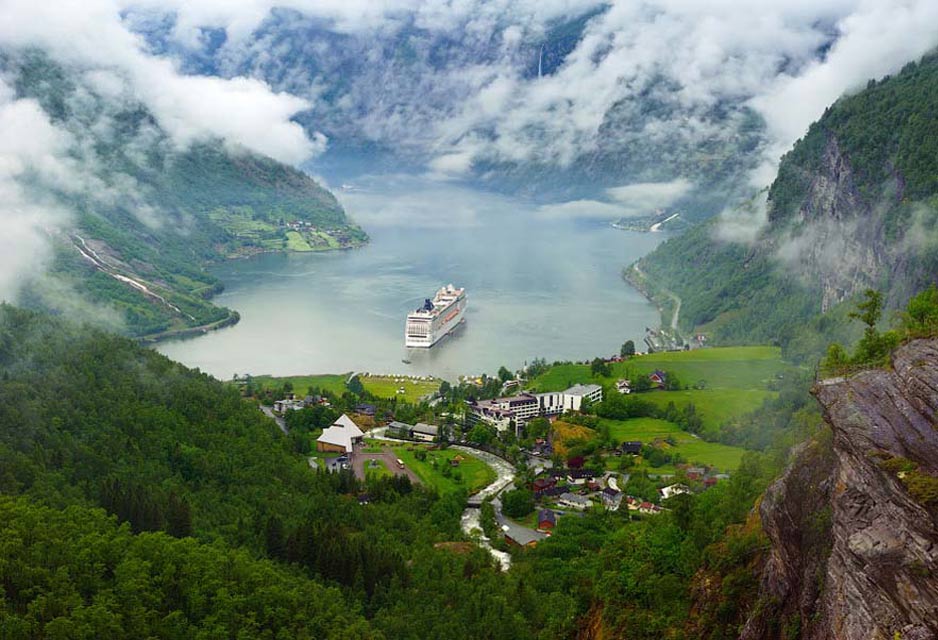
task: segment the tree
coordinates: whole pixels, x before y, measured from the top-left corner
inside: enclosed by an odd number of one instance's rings
[[[598,357],[593,359],[591,366],[591,374],[595,377],[608,377],[611,372],[608,364],[601,358]]]
[[[621,357],[625,358],[630,357],[635,355],[635,346],[634,341],[628,340],[621,346],[620,353]]]
[[[521,518],[531,513],[534,509],[534,500],[533,493],[527,489],[516,489],[502,494],[502,504],[504,514],[512,518]]]
[[[355,376],[348,382],[347,387],[350,392],[358,396],[361,396],[365,390],[363,385],[361,381],[358,376]]]
[[[510,380],[514,377],[511,371],[506,368],[505,366],[501,366],[498,371],[498,377],[501,382],[504,383]]]

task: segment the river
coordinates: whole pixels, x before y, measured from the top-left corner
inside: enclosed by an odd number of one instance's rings
[[[242,373],[278,375],[358,371],[430,374],[451,379],[460,374],[494,372],[502,364],[514,369],[539,356],[552,360],[584,359],[616,353],[626,338],[640,342],[646,326],[658,326],[658,315],[654,307],[620,278],[621,268],[652,250],[663,238],[663,234],[620,231],[597,219],[565,216],[515,199],[429,182],[386,178],[337,190],[348,212],[370,233],[371,243],[358,250],[305,254],[268,254],[224,264],[212,270],[226,285],[216,302],[239,311],[242,320],[235,326],[190,339],[159,344],[158,350],[174,359],[224,379]],[[467,288],[468,308],[464,325],[429,351],[405,350],[403,343],[404,317],[446,282]]]

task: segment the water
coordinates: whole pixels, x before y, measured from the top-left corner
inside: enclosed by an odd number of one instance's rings
[[[663,239],[661,234],[620,232],[599,221],[557,217],[529,204],[466,189],[388,179],[339,193],[347,209],[368,231],[373,241],[363,249],[341,252],[284,255],[270,254],[224,264],[214,271],[227,288],[215,301],[242,314],[238,325],[192,339],[161,344],[157,348],[169,357],[224,379],[242,373],[281,375],[357,371],[377,373],[403,372],[454,379],[459,374],[495,372],[501,364],[513,369],[536,357],[577,360],[616,353],[626,338],[640,342],[645,327],[658,324],[657,310],[620,278],[621,268],[650,251]],[[467,288],[468,308],[464,325],[430,350],[406,350],[403,345],[404,316],[447,282]]]

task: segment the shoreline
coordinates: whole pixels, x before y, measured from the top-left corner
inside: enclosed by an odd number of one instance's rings
[[[167,330],[159,333],[136,336],[135,340],[144,345],[153,345],[164,342],[176,340],[186,340],[201,336],[213,331],[219,330],[236,325],[241,320],[240,313],[236,310],[230,309],[227,317],[221,320],[198,326]],[[333,247],[308,251],[298,251],[286,249],[262,249],[256,252],[244,255],[227,256],[220,260],[207,262],[205,266],[219,265],[227,262],[248,259],[262,255],[275,254],[305,254],[347,251],[362,248],[368,245],[370,241],[366,240],[360,243],[347,246]],[[217,295],[224,291],[225,283],[220,281],[220,286],[215,288],[205,299],[209,302]]]

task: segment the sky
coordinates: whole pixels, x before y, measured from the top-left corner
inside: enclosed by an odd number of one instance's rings
[[[442,181],[467,176],[479,163],[539,163],[564,167],[601,146],[609,112],[617,112],[623,134],[653,140],[710,140],[733,136],[742,115],[753,111],[764,121],[764,139],[748,180],[754,189],[770,183],[778,159],[834,99],[902,66],[938,45],[938,1],[922,0],[620,0],[606,4],[586,0],[101,0],[0,0],[0,51],[38,48],[73,70],[96,95],[143,102],[179,149],[210,137],[300,166],[320,156],[344,134],[411,150],[428,175]],[[9,299],[21,275],[40,268],[48,252],[45,229],[69,223],[69,211],[22,188],[25,175],[63,192],[113,198],[113,189],[100,189],[82,131],[50,120],[37,103],[18,97],[7,79],[0,77],[0,217],[6,230],[0,241],[0,298]],[[544,216],[609,217],[669,204],[695,186],[679,175],[662,183],[617,184],[590,200],[549,205]],[[541,45],[557,26],[586,15],[579,39],[543,74],[534,73]],[[650,100],[661,108],[654,115],[642,112]]]

